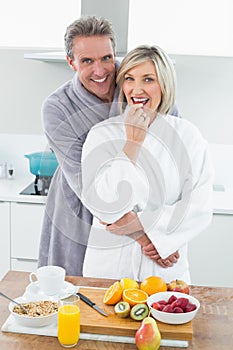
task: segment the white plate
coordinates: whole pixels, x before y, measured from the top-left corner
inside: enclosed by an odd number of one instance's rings
[[[59,294],[60,295],[56,295],[50,296],[46,295],[39,287],[39,285],[37,281],[31,283],[27,286],[24,295],[22,296],[28,299],[29,298],[35,298],[44,299],[46,296],[47,300],[56,300],[59,298],[57,297],[63,298],[67,297],[75,293],[76,289],[78,288],[69,282],[65,281],[64,284],[64,286]]]

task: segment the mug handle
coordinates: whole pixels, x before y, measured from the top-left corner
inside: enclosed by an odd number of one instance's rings
[[[37,277],[35,272],[31,272],[29,276],[29,279],[31,283],[38,281],[37,280]],[[33,275],[34,276],[36,279],[33,279]]]

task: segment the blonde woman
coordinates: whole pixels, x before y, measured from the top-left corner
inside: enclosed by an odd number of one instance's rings
[[[173,64],[165,52],[157,46],[140,46],[128,53],[120,65],[117,77],[119,92],[119,100],[123,113],[117,117],[111,118],[94,126],[89,133],[83,148],[82,159],[83,202],[95,217],[93,223],[84,262],[83,276],[114,278],[118,279],[127,276],[140,281],[151,275],[159,275],[168,282],[175,278],[182,279],[189,283],[191,282],[187,255],[187,243],[204,230],[211,223],[212,213],[212,191],[213,173],[208,151],[208,145],[196,127],[186,120],[174,117],[169,114],[175,99],[176,82]],[[117,221],[131,210],[136,211],[139,222],[139,234],[132,236],[125,235],[123,229],[117,231]],[[175,264],[166,266],[166,259],[177,251],[180,256]],[[164,266],[156,262],[157,255],[164,261]],[[148,237],[149,243],[143,238]]]

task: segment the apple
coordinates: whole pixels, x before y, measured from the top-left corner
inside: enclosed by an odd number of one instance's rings
[[[160,346],[161,340],[161,335],[156,322],[154,318],[153,318],[149,316],[144,318],[139,329],[138,329],[136,333],[135,338],[136,345],[139,350],[158,350]]]
[[[174,280],[169,283],[168,282],[167,289],[169,291],[180,292],[182,293],[189,294],[190,290],[188,284],[182,280],[177,279],[175,280]]]

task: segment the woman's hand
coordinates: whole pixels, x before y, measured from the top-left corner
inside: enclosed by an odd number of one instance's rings
[[[143,110],[143,104],[133,104],[128,107],[126,111],[127,115],[125,119],[125,124],[127,139],[127,141],[134,142],[141,144],[142,144],[146,136],[147,131],[150,120],[150,119]]]
[[[180,256],[178,251],[175,252],[164,259],[162,259],[157,250],[152,243],[147,244],[149,245],[143,246],[143,252],[146,256],[154,261],[164,268],[172,267],[178,260]]]
[[[126,111],[127,115],[125,119],[125,123],[126,135],[127,138],[125,146],[123,148],[124,152],[132,162],[136,161],[140,148],[145,139],[150,121],[150,117],[145,114],[142,109],[143,105],[141,104],[135,104],[129,106]]]

